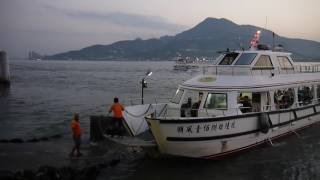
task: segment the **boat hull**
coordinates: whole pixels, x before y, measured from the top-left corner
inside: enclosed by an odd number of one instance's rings
[[[226,116],[210,118],[159,119],[155,118],[147,118],[148,124],[155,138],[160,152],[166,154],[189,157],[202,158],[214,158],[227,155],[233,153],[253,147],[268,141],[271,143],[273,139],[283,136],[320,121],[320,103],[313,105],[292,109],[259,113],[251,113],[234,116]]]

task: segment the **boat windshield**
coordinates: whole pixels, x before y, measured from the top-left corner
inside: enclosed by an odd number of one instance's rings
[[[293,69],[293,66],[287,57],[283,56],[279,56],[277,57],[281,68],[284,69]]]
[[[257,55],[257,53],[242,53],[241,55],[235,64],[236,65],[250,65],[254,59]]]
[[[172,103],[179,104],[182,96],[184,92],[184,90],[180,89],[178,89],[173,97],[171,101]]]
[[[238,57],[239,53],[227,53],[224,57],[219,64],[220,65],[231,65],[237,57]]]

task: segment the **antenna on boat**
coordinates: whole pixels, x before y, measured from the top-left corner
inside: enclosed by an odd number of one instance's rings
[[[267,15],[266,17],[265,26],[265,30],[267,30]]]
[[[239,35],[238,40],[240,50],[244,51],[243,42],[242,44],[241,37]]]
[[[273,42],[272,47],[272,51],[276,50],[275,49],[275,34],[272,30],[272,44]]]

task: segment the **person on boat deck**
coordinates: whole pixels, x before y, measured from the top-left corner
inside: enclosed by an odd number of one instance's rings
[[[187,103],[182,104],[180,111],[180,116],[183,117],[189,117],[190,115],[189,113],[191,112],[189,111],[191,107],[192,103],[192,99],[193,98],[189,97],[188,96]]]
[[[78,157],[82,155],[80,152],[81,139],[81,135],[82,133],[79,121],[79,115],[78,113],[74,113],[73,118],[71,124],[72,135],[74,142],[74,146],[71,151],[70,156],[73,156],[75,152],[77,152],[76,156]]]
[[[119,103],[119,99],[116,96],[114,99],[114,103],[110,108],[108,112],[110,113],[113,112],[112,122],[111,122],[115,132],[117,135],[122,136],[123,114],[122,111],[124,111],[124,107],[123,105]]]
[[[242,101],[242,107],[244,107],[240,110],[244,113],[251,112],[252,110],[252,106],[249,100],[249,97],[248,96],[244,96],[244,97]]]
[[[198,101],[193,104],[191,108],[192,108],[191,111],[191,116],[194,117],[198,117],[198,110],[200,106],[201,101],[203,96],[203,92],[199,92],[199,96]]]
[[[304,90],[304,97],[303,102],[306,104],[308,104],[312,102],[313,97],[310,87],[305,87]]]

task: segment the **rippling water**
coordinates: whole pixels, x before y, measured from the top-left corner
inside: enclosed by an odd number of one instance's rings
[[[154,62],[142,61],[138,62],[110,61],[105,62],[93,61],[16,61],[12,60],[10,63],[12,82],[11,87],[6,95],[0,96],[0,138],[11,138],[13,137],[26,138],[34,136],[49,135],[53,133],[69,133],[69,123],[73,112],[79,112],[85,130],[88,134],[89,116],[106,113],[106,110],[113,101],[113,96],[118,96],[122,102],[129,99],[136,99],[134,102],[140,102],[137,98],[141,98],[141,86],[140,81],[148,70],[154,71],[152,75],[147,80],[149,87],[145,89],[145,97],[147,102],[152,101],[155,97],[158,99],[171,97],[177,87],[177,84],[191,77],[194,72],[178,72],[173,70],[173,62]]]
[[[234,155],[220,160],[202,160],[182,158],[163,158],[155,159],[147,158],[141,163],[134,174],[129,178],[136,180],[143,178],[146,179],[160,180],[165,179],[188,179],[219,180],[223,179],[234,180],[258,180],[262,179],[267,180],[320,180],[320,135],[319,131],[320,125],[318,124],[297,133],[301,136],[292,135],[273,142],[274,146],[267,144]]]
[[[152,70],[153,74],[148,80],[148,87],[145,91],[145,98],[150,102],[155,98],[170,98],[179,83],[188,79],[198,72],[181,72],[172,70],[173,62],[118,62],[110,61],[106,62],[74,61],[10,61],[12,80],[11,88],[7,92],[1,91],[0,96],[0,139],[18,137],[26,139],[35,136],[49,135],[58,133],[69,134],[69,123],[73,112],[79,112],[85,133],[89,133],[89,115],[106,113],[106,109],[112,102],[114,96],[118,96],[122,100],[130,98],[140,98],[141,88],[140,82],[147,70]],[[319,125],[315,125],[307,129],[299,132],[301,137],[294,135],[286,137],[275,143],[275,146],[265,145],[231,157],[216,161],[181,158],[148,158],[136,159],[132,157],[134,163],[120,166],[114,169],[113,175],[107,177],[103,176],[103,179],[168,179],[234,179],[238,180],[257,179],[280,179],[291,180],[320,179],[320,138]]]

